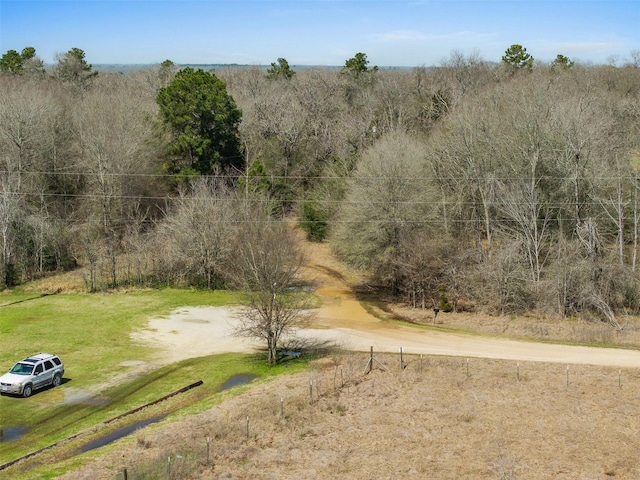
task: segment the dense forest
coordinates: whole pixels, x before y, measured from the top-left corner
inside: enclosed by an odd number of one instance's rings
[[[96,73],[78,48],[63,54],[49,72],[31,49],[4,54],[0,66],[0,288],[8,288],[57,272],[82,268],[88,292],[130,286],[190,286],[213,289],[229,286],[237,239],[251,226],[297,222],[313,241],[328,242],[342,260],[369,273],[371,284],[393,298],[419,308],[482,310],[498,314],[538,311],[561,316],[581,315],[619,325],[619,317],[640,312],[640,69],[637,62],[621,66],[575,64],[562,55],[549,64],[537,63],[518,44],[507,49],[501,63],[485,62],[479,55],[454,52],[437,66],[398,70],[369,67],[366,55],[359,53],[341,68],[291,68],[282,57],[269,68],[223,66],[210,71],[179,67],[171,62],[128,73]]]

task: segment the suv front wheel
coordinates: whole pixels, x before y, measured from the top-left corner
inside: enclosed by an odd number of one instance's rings
[[[22,394],[24,398],[30,397],[33,391],[33,389],[31,385],[25,385],[23,389],[23,394]]]

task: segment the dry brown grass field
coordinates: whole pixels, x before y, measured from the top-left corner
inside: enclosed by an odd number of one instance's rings
[[[308,372],[257,384],[208,411],[195,416],[138,431],[111,452],[62,477],[69,480],[122,478],[126,467],[129,478],[240,479],[564,479],[640,479],[639,453],[640,447],[639,371],[609,368],[442,357],[404,357],[406,368],[401,369],[399,355],[375,355],[374,370],[364,374],[370,358],[365,354],[343,354],[314,363]]]

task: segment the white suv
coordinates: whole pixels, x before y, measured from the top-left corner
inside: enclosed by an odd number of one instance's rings
[[[42,388],[49,385],[55,387],[61,384],[64,373],[64,365],[58,356],[45,353],[40,353],[21,360],[12,367],[7,374],[0,377],[0,394],[14,394],[28,397],[32,394],[34,390]]]

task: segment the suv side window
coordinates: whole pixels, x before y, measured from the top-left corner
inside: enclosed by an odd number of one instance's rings
[[[34,374],[41,374],[43,371],[43,364],[41,363],[37,365],[35,369]]]
[[[62,365],[61,364],[61,360],[57,357],[53,357],[52,360],[56,366]]]
[[[44,366],[45,370],[49,370],[53,368],[53,363],[51,361],[47,360],[44,362]]]

